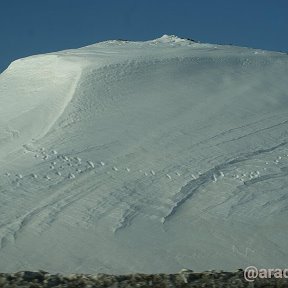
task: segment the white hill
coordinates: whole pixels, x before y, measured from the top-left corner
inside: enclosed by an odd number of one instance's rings
[[[53,272],[117,273],[140,272],[174,272],[186,267],[196,270],[219,269],[231,270],[250,265],[272,268],[287,268],[288,210],[288,56],[284,54],[238,47],[203,44],[166,35],[156,40],[144,42],[108,41],[77,49],[29,57],[14,61],[0,77],[0,272],[43,269]]]

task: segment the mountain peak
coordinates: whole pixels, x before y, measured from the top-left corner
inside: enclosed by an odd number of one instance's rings
[[[158,38],[154,40],[152,40],[153,42],[164,43],[171,43],[186,42],[190,40],[182,38],[181,38],[175,35],[170,35],[164,34],[164,35],[159,38]]]

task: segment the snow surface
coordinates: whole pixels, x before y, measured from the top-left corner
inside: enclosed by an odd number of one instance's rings
[[[165,35],[158,39],[145,42],[108,41],[81,48],[25,58],[15,61],[0,76],[0,271],[7,271],[44,269],[53,272],[117,273],[140,272],[174,272],[186,267],[196,270],[219,269],[231,270],[250,265],[272,268],[287,268],[288,260],[287,244],[288,236],[287,212],[288,202],[288,58],[285,54],[238,47],[204,44]]]

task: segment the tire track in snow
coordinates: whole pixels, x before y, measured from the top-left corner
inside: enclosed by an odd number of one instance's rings
[[[254,135],[255,135],[264,131],[269,130],[276,127],[284,125],[288,123],[288,120],[285,120],[281,122],[273,125],[271,126],[265,127],[257,130],[240,136],[236,138],[231,139],[221,142],[215,145],[217,146],[234,141],[236,141],[249,136]]]
[[[54,218],[64,209],[71,205],[76,201],[81,198],[94,191],[94,186],[82,193],[79,193],[77,186],[81,188],[82,182],[78,179],[76,187],[74,181],[67,186],[67,181],[61,184],[62,187],[50,196],[43,201],[36,207],[21,217],[20,217],[15,220],[1,226],[0,231],[1,240],[0,243],[0,249],[4,248],[9,241],[10,240],[16,241],[19,233],[21,233],[36,216],[39,221],[41,225],[48,222],[52,223],[55,219]],[[74,193],[70,192],[74,190]],[[85,176],[88,177],[87,173]],[[82,180],[85,181],[85,179]]]
[[[283,146],[287,145],[286,141],[270,148],[265,149],[261,149],[247,153],[234,159],[229,160],[210,169],[202,174],[196,179],[189,181],[189,183],[182,187],[180,190],[171,200],[174,203],[167,214],[162,218],[162,223],[164,224],[168,221],[178,212],[181,207],[187,200],[192,198],[195,193],[197,193],[200,188],[214,180],[213,179],[213,175],[219,175],[221,170],[226,169],[230,166],[236,164],[252,159],[254,157],[262,154],[271,152]]]
[[[19,234],[30,225],[29,227],[41,233],[51,226],[51,225],[61,213],[76,202],[85,198],[85,197],[101,188],[106,186],[107,181],[111,180],[111,175],[105,173],[105,169],[97,182],[92,181],[90,186],[84,185],[90,177],[95,177],[94,169],[92,169],[80,178],[74,179],[59,183],[60,188],[55,191],[57,191],[43,201],[33,209],[21,217],[8,223],[4,224],[0,227],[0,249],[4,248],[10,241],[15,242],[17,239]],[[129,197],[130,192],[125,190],[119,197],[116,192],[98,196],[95,209],[99,212],[97,206],[101,212],[97,214],[97,220],[102,218],[115,208],[115,204],[121,203],[122,199]],[[127,226],[129,222],[138,212],[127,203],[128,208],[124,210],[121,216],[115,225],[113,232]],[[116,188],[119,183],[116,181],[110,189]],[[96,220],[93,217],[93,222]]]

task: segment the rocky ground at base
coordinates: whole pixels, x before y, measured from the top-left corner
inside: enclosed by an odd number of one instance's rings
[[[23,271],[15,273],[0,273],[0,288],[50,288],[54,287],[77,288],[102,288],[106,287],[117,288],[147,287],[162,288],[206,287],[210,288],[235,287],[244,287],[267,288],[271,287],[284,288],[288,288],[288,279],[279,279],[273,277],[269,279],[256,279],[252,282],[245,281],[243,269],[235,272],[212,271],[200,272],[194,272],[190,270],[183,270],[175,274],[141,274],[119,275],[95,274],[97,275],[83,274],[72,274],[68,275],[56,274],[50,274],[44,271],[33,272],[31,271]]]

